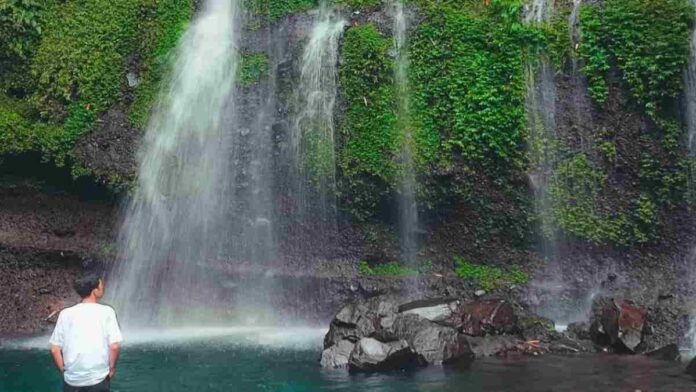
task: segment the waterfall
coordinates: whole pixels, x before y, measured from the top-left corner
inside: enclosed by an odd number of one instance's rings
[[[230,143],[228,130],[238,62],[237,45],[238,8],[235,0],[207,0],[197,18],[185,33],[176,51],[171,80],[160,96],[160,102],[148,125],[139,156],[138,185],[127,207],[119,238],[119,261],[108,278],[113,302],[119,311],[122,322],[133,325],[160,324],[178,324],[197,321],[210,309],[214,296],[211,292],[217,274],[213,267],[228,239],[226,215],[230,188],[228,168]]]
[[[309,40],[303,51],[300,68],[300,80],[295,93],[297,108],[290,139],[295,169],[299,172],[296,181],[295,197],[299,204],[299,221],[305,225],[318,223],[322,233],[335,230],[336,221],[335,166],[334,109],[337,91],[337,69],[339,50],[339,41],[347,22],[338,16],[326,4],[322,5],[315,19]]]
[[[687,145],[689,154],[691,158],[696,157],[696,28],[693,29],[691,40],[691,58],[688,66],[684,73],[684,102],[685,118],[688,134]],[[696,353],[696,308],[691,310],[692,313],[689,322],[689,330],[686,337],[687,342],[685,342],[686,348],[692,353]],[[688,261],[690,270],[687,276],[689,289],[692,291],[692,296],[696,288],[693,282],[696,277],[696,245],[691,250]],[[692,202],[696,193],[696,188],[694,182],[694,177],[696,174],[692,171],[689,175],[689,196]],[[696,7],[696,0],[692,2]]]
[[[395,74],[395,87],[396,91],[398,124],[403,133],[403,139],[400,160],[403,172],[400,178],[398,201],[399,211],[399,226],[402,260],[408,263],[416,262],[418,242],[417,238],[419,222],[416,194],[416,182],[413,158],[413,141],[410,122],[408,74],[409,63],[407,49],[407,18],[402,0],[395,0],[391,6],[393,21],[394,50],[396,55]]]
[[[532,282],[536,289],[535,296],[541,296],[533,301],[537,303],[539,313],[556,321],[567,321],[565,311],[559,303],[558,297],[564,288],[558,257],[558,243],[556,230],[552,221],[552,209],[549,191],[549,181],[553,174],[557,146],[556,125],[556,95],[555,70],[547,55],[541,54],[534,62],[530,61],[525,65],[526,87],[527,91],[525,103],[528,121],[528,155],[530,162],[528,174],[533,194],[535,212],[539,222],[538,233],[540,234],[539,253],[546,261],[546,271],[552,277],[541,282]],[[525,8],[524,19],[526,23],[535,24],[549,21],[553,14],[553,0],[534,0]]]
[[[546,55],[541,55],[536,65],[528,61],[525,69],[527,93],[526,98],[526,108],[528,117],[530,170],[529,176],[534,196],[535,210],[541,221],[542,240],[541,247],[542,256],[549,260],[556,257],[556,243],[554,229],[550,221],[551,207],[548,192],[548,181],[552,175],[556,137],[556,88],[554,79],[555,71]],[[530,23],[540,23],[546,21],[551,17],[552,9],[551,0],[534,0],[533,4],[528,9],[524,19]]]
[[[533,0],[525,5],[524,16],[524,21],[527,23],[537,23],[550,20],[553,13],[553,0]]]

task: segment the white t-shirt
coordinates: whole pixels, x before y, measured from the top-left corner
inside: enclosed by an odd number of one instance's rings
[[[122,342],[122,338],[115,312],[111,307],[95,303],[80,303],[61,311],[55,328],[50,340],[51,344],[61,347],[64,363],[64,376],[65,382],[72,386],[79,387],[95,385],[104,380],[109,372],[109,344]]]

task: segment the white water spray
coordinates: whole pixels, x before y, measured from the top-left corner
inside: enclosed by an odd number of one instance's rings
[[[209,0],[183,37],[176,52],[172,75],[168,88],[161,93],[159,106],[150,121],[139,156],[138,186],[127,209],[119,239],[119,262],[110,276],[110,293],[124,323],[140,325],[153,324],[183,324],[197,321],[209,310],[203,305],[212,299],[209,292],[216,275],[208,263],[218,257],[225,241],[225,197],[228,193],[228,152],[226,116],[232,101],[238,61],[237,42],[238,9],[235,0]]]
[[[291,146],[296,166],[299,171],[297,197],[300,204],[300,218],[304,224],[309,219],[319,220],[323,227],[330,229],[335,226],[336,210],[335,187],[335,141],[334,110],[337,92],[337,70],[339,50],[339,41],[348,22],[336,15],[336,13],[324,3],[317,15],[310,37],[302,56],[300,80],[296,94],[298,108],[291,135]]]

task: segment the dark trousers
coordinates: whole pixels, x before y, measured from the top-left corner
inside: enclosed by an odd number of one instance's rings
[[[71,386],[64,381],[63,386],[63,392],[110,392],[110,380],[108,375],[103,381],[95,385],[82,387],[77,387]]]

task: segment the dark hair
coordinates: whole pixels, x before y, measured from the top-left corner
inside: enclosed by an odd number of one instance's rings
[[[94,289],[98,288],[99,282],[102,278],[100,274],[92,273],[86,273],[80,277],[75,280],[73,287],[80,297],[84,298],[89,296]]]

